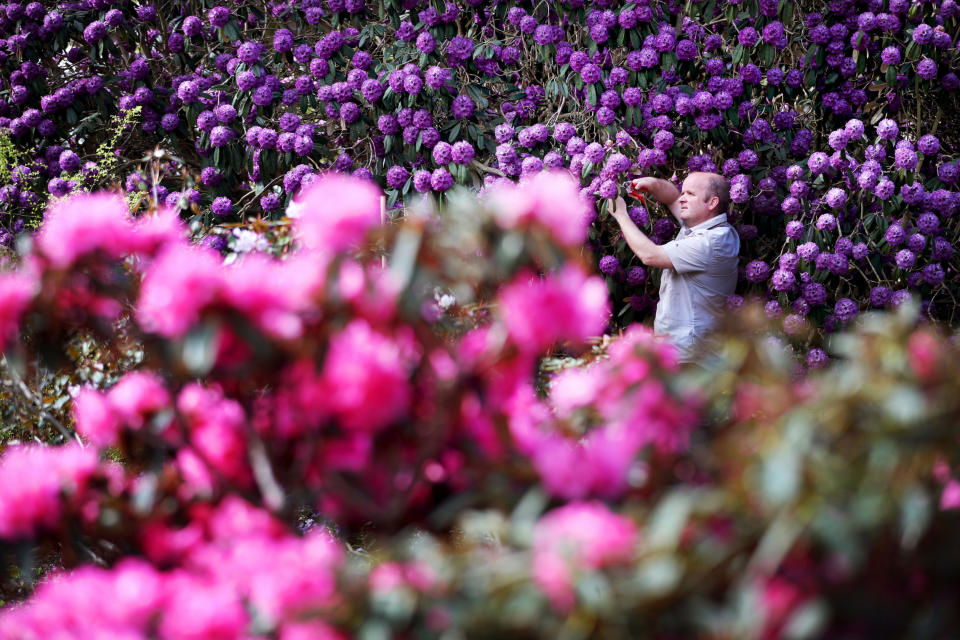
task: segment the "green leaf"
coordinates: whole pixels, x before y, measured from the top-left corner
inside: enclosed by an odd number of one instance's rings
[[[792,20],[794,12],[795,5],[793,1],[782,2],[780,10],[781,22],[789,26]]]
[[[450,133],[448,137],[449,142],[454,142],[459,134],[461,129],[462,123],[458,122],[451,128]]]
[[[734,49],[732,56],[732,61],[734,68],[739,64],[743,57],[744,50],[742,45],[737,45]]]
[[[906,48],[904,54],[904,59],[907,61],[912,61],[916,56],[917,50],[920,46],[915,42],[911,41],[909,45]]]
[[[240,38],[240,34],[236,24],[233,20],[232,20],[223,27],[223,32],[230,42],[236,41]]]

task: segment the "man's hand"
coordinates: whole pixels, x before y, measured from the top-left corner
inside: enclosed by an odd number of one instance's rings
[[[639,177],[641,178],[636,178],[631,181],[631,186],[634,191],[642,191],[651,192],[656,184],[659,182],[659,178],[649,177]]]
[[[608,210],[613,218],[619,221],[621,219],[628,216],[626,204],[623,198],[619,196],[614,200],[608,200]]]

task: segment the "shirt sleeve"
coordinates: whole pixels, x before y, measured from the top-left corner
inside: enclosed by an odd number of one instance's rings
[[[698,234],[671,241],[662,246],[670,259],[674,269],[678,273],[696,272],[705,270],[711,259],[711,248],[709,236],[705,234]]]

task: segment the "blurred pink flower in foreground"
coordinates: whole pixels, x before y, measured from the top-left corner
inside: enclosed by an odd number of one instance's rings
[[[7,341],[18,335],[18,330],[20,318],[38,290],[38,284],[35,279],[20,273],[6,273],[0,275],[0,352],[4,351]]]
[[[303,333],[302,312],[309,311],[314,303],[314,296],[320,293],[328,264],[327,260],[319,256],[297,255],[283,262],[260,255],[252,255],[229,267],[224,267],[214,253],[184,244],[178,244],[164,251],[150,267],[145,275],[137,310],[138,319],[145,328],[166,337],[176,337],[184,334],[201,319],[205,310],[217,307],[238,311],[266,333],[281,339],[295,339]]]
[[[499,297],[500,314],[511,340],[521,349],[528,352],[541,353],[558,342],[567,341],[582,342],[588,338],[602,333],[606,326],[610,312],[609,296],[604,280],[595,276],[589,276],[576,266],[568,265],[558,272],[549,274],[541,278],[527,272],[519,275],[501,290]]]
[[[590,221],[591,207],[580,196],[579,183],[566,171],[550,171],[540,173],[523,184],[501,183],[490,190],[488,197],[498,224],[506,229],[521,228],[533,223],[541,224],[561,246],[580,246],[585,240]]]
[[[334,172],[323,175],[298,194],[291,205],[289,215],[298,218],[296,226],[305,247],[323,252],[337,253],[354,248],[362,242],[368,231],[380,223],[380,190],[373,182]]]
[[[594,570],[615,564],[630,562],[639,538],[636,527],[630,519],[610,511],[608,507],[598,502],[575,502],[550,511],[536,525],[534,531],[532,569],[534,581],[546,594],[555,608],[562,611],[570,610],[575,602],[574,580],[580,570]]]
[[[340,333],[332,336],[324,367],[323,375],[331,409],[340,422],[349,429],[376,431],[386,426],[408,412],[412,399],[412,392],[409,382],[413,365],[420,358],[412,335],[387,336],[375,330],[364,320],[352,320]]]
[[[77,443],[58,447],[34,446],[10,446],[0,458],[0,486],[4,487],[0,495],[0,539],[12,540],[31,536],[40,529],[48,529],[56,527],[62,512],[62,494],[77,494],[84,490],[88,480],[97,469],[97,452],[93,449],[82,449]]]
[[[160,378],[156,374],[136,371],[123,376],[108,392],[101,392],[91,388],[82,389],[74,404],[75,429],[95,446],[102,448],[115,444],[121,427],[138,429],[142,427],[148,415],[167,407],[170,402],[170,397]]]
[[[293,535],[268,513],[230,496],[206,516],[206,528],[195,522],[184,529],[169,529],[162,537],[186,541],[173,556],[149,545],[165,544],[154,531],[144,539],[149,554],[175,566],[165,572],[139,559],[126,558],[109,570],[89,566],[55,575],[39,586],[30,601],[6,610],[0,621],[0,637],[30,639],[61,637],[91,638],[161,638],[173,640],[231,640],[262,635],[251,630],[254,619],[260,627],[284,629],[280,637],[300,638],[295,631],[313,629],[326,632],[317,637],[334,639],[340,637],[320,621],[301,621],[338,604],[335,573],[344,561],[343,547],[324,529],[316,528],[302,537]]]
[[[127,204],[121,197],[110,193],[80,194],[55,202],[48,208],[44,223],[36,240],[39,253],[46,257],[52,267],[60,269],[67,268],[83,255],[99,251],[112,258],[140,252],[152,252],[165,243],[183,237],[183,228],[173,210],[164,209],[154,216],[147,216],[135,221],[131,218]]]
[[[685,450],[698,417],[696,400],[693,396],[677,397],[672,395],[661,377],[664,372],[676,371],[677,365],[674,347],[656,340],[648,327],[634,326],[608,346],[608,357],[585,367],[568,368],[555,375],[551,382],[549,398],[541,401],[530,386],[518,387],[505,405],[512,436],[519,450],[529,456],[547,490],[553,495],[568,499],[581,499],[589,496],[613,498],[627,490],[630,473],[641,451],[650,444],[660,454],[675,454]],[[583,433],[572,437],[571,431]]]

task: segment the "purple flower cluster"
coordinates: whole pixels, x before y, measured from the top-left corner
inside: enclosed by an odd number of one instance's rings
[[[881,280],[870,285],[930,297],[937,287],[953,286],[952,247],[960,206],[956,151],[925,129],[927,121],[902,107],[946,100],[960,87],[947,22],[957,17],[952,4],[891,2],[887,5],[834,2],[823,14],[805,13],[783,23],[775,2],[761,1],[757,13],[728,24],[704,15],[705,3],[617,6],[573,0],[548,7],[523,5],[476,15],[476,30],[453,29],[461,9],[401,2],[397,28],[386,27],[396,46],[390,59],[379,55],[361,30],[374,17],[357,0],[309,1],[266,6],[267,18],[279,21],[262,38],[264,19],[224,4],[195,15],[152,4],[91,6],[89,18],[75,19],[76,6],[10,5],[0,25],[0,58],[10,89],[0,100],[0,127],[29,159],[0,188],[0,225],[6,234],[49,195],[60,196],[103,180],[88,151],[104,140],[109,126],[79,146],[73,131],[84,114],[131,115],[137,147],[117,152],[140,159],[157,146],[200,161],[197,203],[225,216],[222,199],[254,203],[275,216],[301,184],[300,163],[370,176],[402,202],[406,191],[444,193],[458,180],[524,179],[546,169],[575,172],[587,198],[617,196],[629,171],[665,176],[693,171],[719,171],[731,182],[732,221],[742,233],[745,288],[778,296],[777,313],[813,320],[808,307],[835,308],[831,292],[850,287],[855,271]],[[181,195],[190,189],[177,180],[192,169],[173,162],[150,194]],[[672,236],[655,211],[631,206],[629,216],[663,241]],[[800,66],[780,53],[790,37],[806,50],[814,44],[822,54]],[[618,267],[618,286],[649,286]],[[874,306],[866,288],[848,295],[860,307]],[[628,257],[607,244],[597,249],[624,266]],[[269,183],[283,176],[283,190],[258,197]],[[56,42],[84,43],[53,51]],[[584,21],[569,19],[582,8]]]

